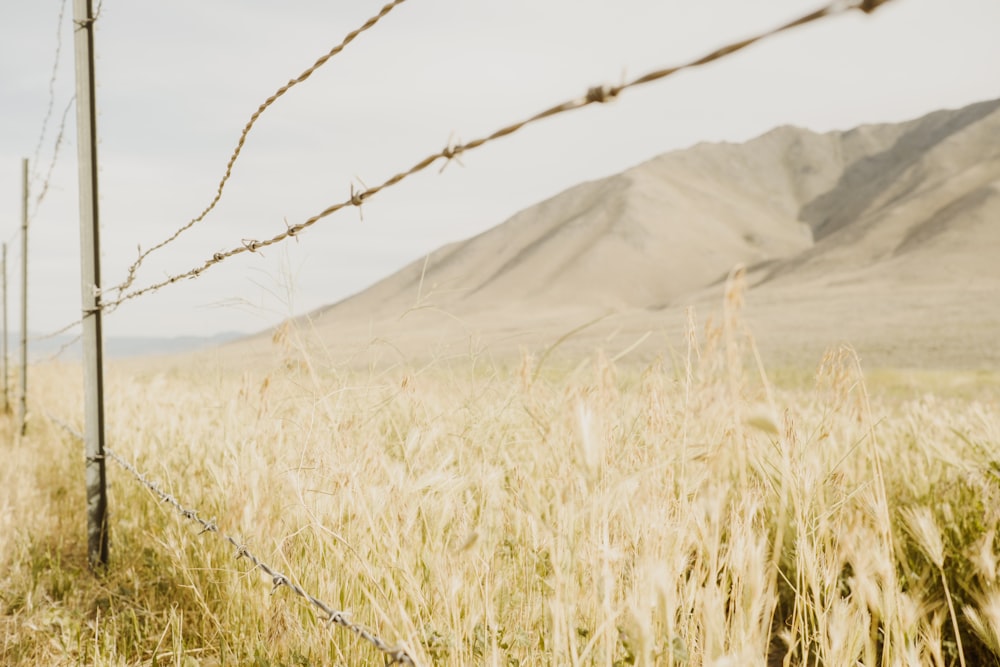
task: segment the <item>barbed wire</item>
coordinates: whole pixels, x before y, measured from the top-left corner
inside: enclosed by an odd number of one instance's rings
[[[264,101],[252,115],[243,129],[236,146],[228,161],[223,177],[219,183],[214,197],[207,207],[196,217],[181,227],[169,237],[145,251],[140,250],[138,258],[129,268],[125,281],[112,289],[120,293],[126,291],[134,282],[137,271],[148,256],[173,242],[185,232],[203,220],[215,207],[222,197],[224,189],[231,176],[233,167],[242,152],[247,136],[262,114],[282,96],[295,86],[305,81],[317,70],[342,51],[359,35],[373,27],[384,17],[406,0],[394,0],[382,7],[378,13],[366,20],[364,24],[347,34],[341,42],[295,78],[289,81]]]
[[[36,181],[42,176],[38,168],[42,149],[54,108],[55,102],[55,86],[58,76],[63,43],[62,33],[67,1],[61,0],[57,21],[55,54],[48,84],[48,102],[42,125],[30,164],[30,181]],[[64,141],[66,124],[69,112],[73,108],[76,97],[72,95],[62,113],[59,127],[53,147],[52,155],[41,186],[34,202],[34,210],[28,214],[29,221],[35,217],[49,191],[53,172],[59,156],[61,147]],[[20,226],[11,233],[6,242],[11,243],[20,232]],[[72,329],[75,323],[64,330]]]
[[[388,664],[399,664],[417,667],[417,663],[404,646],[391,646],[370,630],[352,621],[348,612],[336,610],[309,593],[287,576],[252,553],[242,541],[221,531],[214,519],[204,520],[196,510],[183,505],[172,495],[163,490],[159,485],[110,448],[105,446],[105,458],[112,460],[163,502],[173,507],[181,516],[202,526],[199,535],[213,533],[236,548],[236,560],[244,558],[271,578],[272,586],[271,595],[283,587],[287,588],[324,614],[326,626],[336,625],[348,630],[371,645],[383,654]],[[43,414],[54,424],[78,440],[84,440],[84,435],[63,420],[43,410]]]
[[[48,103],[42,126],[33,155],[32,166],[37,165],[54,108],[55,100],[55,85],[61,60],[62,44],[62,29],[67,1],[61,0],[57,22],[55,54],[48,85]]]
[[[29,221],[36,216],[49,190],[52,175],[59,156],[61,146],[64,139],[66,123],[68,114],[73,107],[77,97],[74,94],[69,100],[63,111],[57,135],[54,143],[52,155],[40,190],[35,200],[34,210],[29,216]]]
[[[81,318],[69,323],[58,329],[50,332],[32,337],[28,340],[32,342],[40,342],[52,339],[64,334],[81,325],[84,320]]]
[[[65,421],[43,409],[43,413],[47,419],[70,435],[81,441],[85,439],[82,433],[81,433]]]
[[[79,334],[61,344],[59,348],[43,359],[42,359],[37,363],[50,363],[55,361],[70,348],[82,340],[82,334]],[[39,340],[39,338],[29,338],[29,342],[33,342]]]
[[[125,302],[156,291],[181,280],[197,277],[213,266],[234,256],[249,252],[254,252],[293,237],[321,220],[342,209],[351,206],[359,207],[367,200],[384,190],[427,168],[439,160],[451,161],[470,151],[517,132],[527,126],[548,118],[593,104],[605,103],[615,99],[626,90],[666,78],[679,72],[713,62],[741,50],[766,38],[827,17],[855,10],[860,10],[869,13],[891,0],[857,0],[850,2],[836,0],[824,7],[771,30],[732,43],[684,64],[652,71],[630,81],[614,86],[601,85],[590,88],[585,95],[553,106],[529,117],[506,126],[488,135],[466,143],[450,144],[440,151],[429,155],[406,170],[394,175],[379,185],[357,191],[352,185],[349,199],[332,205],[302,222],[294,225],[286,225],[286,230],[270,238],[262,240],[244,239],[240,245],[225,251],[215,253],[200,265],[184,272],[170,276],[154,284],[129,292],[116,288],[118,295],[104,306],[106,310],[112,311]]]

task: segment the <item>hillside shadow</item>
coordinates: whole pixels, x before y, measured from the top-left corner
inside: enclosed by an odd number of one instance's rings
[[[939,111],[913,122],[911,127],[888,149],[856,161],[847,167],[838,182],[833,188],[804,205],[800,211],[799,220],[808,224],[812,230],[814,239],[819,241],[845,227],[860,217],[882,193],[936,145],[987,116],[1000,107],[1000,99],[975,104],[958,111]]]

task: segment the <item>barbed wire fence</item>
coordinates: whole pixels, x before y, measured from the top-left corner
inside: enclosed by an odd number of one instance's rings
[[[336,626],[346,629],[378,650],[384,657],[387,664],[418,665],[416,661],[405,646],[394,646],[383,640],[371,630],[353,621],[348,613],[334,608],[310,593],[288,576],[253,553],[241,540],[220,530],[215,521],[203,519],[196,510],[183,504],[130,462],[110,448],[104,447],[102,458],[112,461],[161,501],[171,506],[183,517],[201,526],[200,534],[214,534],[236,549],[236,560],[245,559],[270,578],[272,595],[282,588],[287,588],[318,610],[327,627]],[[315,71],[343,49],[360,34],[374,26],[378,21],[406,0],[395,0],[383,7],[379,13],[369,19],[359,28],[351,32],[343,41],[296,78],[290,81],[264,102],[253,115],[241,134],[238,144],[229,162],[214,199],[202,214],[177,231],[171,238],[141,255],[135,267],[150,253],[166,245],[206,216],[219,201],[234,164],[238,158],[247,135],[260,115],[289,89],[305,80]],[[74,97],[64,110],[45,179],[35,203],[36,212],[44,199],[59,152],[69,111],[73,107]],[[84,442],[84,434],[64,420],[43,410],[49,420],[75,439]],[[50,95],[49,105],[36,153],[40,153],[52,111],[54,95]],[[79,341],[78,336],[67,341],[45,361],[53,360]],[[82,319],[58,331],[32,339],[36,341],[52,338],[80,324]],[[49,91],[54,89],[55,72],[58,65],[58,50],[55,64]],[[101,7],[98,3],[97,12],[90,21],[92,25],[99,17]],[[60,24],[64,14],[60,11]]]
[[[146,258],[177,240],[183,234],[205,219],[221,200],[226,186],[231,177],[234,166],[242,153],[247,137],[261,116],[280,98],[294,87],[307,80],[319,69],[340,53],[362,33],[374,27],[378,22],[406,0],[394,0],[381,8],[379,12],[366,20],[362,25],[348,33],[344,39],[297,76],[283,85],[258,106],[246,124],[226,165],[224,174],[216,188],[216,194],[202,212],[180,227],[169,236],[146,250],[139,249],[138,257],[128,269],[127,276],[123,282],[105,291],[112,291],[120,294],[126,291],[134,281],[138,270]],[[83,322],[80,318],[46,334],[36,336],[32,341],[39,342],[55,338],[79,326]],[[105,312],[112,312],[125,300],[103,305]],[[55,356],[57,357],[70,347],[71,343],[62,346]],[[95,20],[99,17],[101,8],[99,4]],[[62,127],[58,136],[62,137]]]
[[[603,104],[616,99],[624,92],[727,57],[769,37],[833,16],[855,11],[870,13],[891,0],[835,0],[816,10],[777,27],[731,43],[685,63],[655,70],[615,85],[595,85],[582,95],[553,105],[528,117],[510,123],[489,134],[465,143],[449,143],[442,149],[428,155],[376,185],[359,189],[350,185],[348,197],[299,222],[268,238],[246,239],[226,250],[217,252],[193,267],[142,287],[134,287],[139,271],[149,256],[172,243],[187,231],[204,220],[220,201],[247,137],[263,113],[292,88],[302,83],[345,48],[362,33],[372,28],[405,0],[392,0],[295,78],[290,80],[265,100],[251,116],[241,133],[212,199],[202,212],[164,239],[145,250],[141,249],[123,281],[101,292],[114,296],[99,305],[101,312],[110,313],[129,301],[148,295],[185,279],[196,279],[212,267],[238,255],[252,253],[292,238],[345,207],[360,207],[371,198],[440,162],[445,166],[466,153],[513,134],[540,121],[595,104]],[[417,665],[416,660],[405,647],[390,645],[370,630],[351,621],[347,613],[336,610],[309,593],[288,576],[253,554],[239,539],[222,531],[214,521],[203,519],[197,510],[183,504],[125,458],[107,447],[103,454],[158,499],[174,508],[180,516],[200,526],[200,534],[213,534],[236,549],[236,559],[245,559],[271,579],[273,593],[286,587],[321,613],[327,625],[346,629],[378,650],[390,664]],[[83,440],[83,434],[63,420],[46,412],[45,417],[76,439]],[[81,324],[82,318],[36,339],[41,340],[58,336]],[[62,136],[62,125],[52,154],[55,162]],[[75,339],[65,344],[52,358],[74,343]],[[71,104],[63,114],[63,126]],[[53,172],[50,163],[48,177]]]

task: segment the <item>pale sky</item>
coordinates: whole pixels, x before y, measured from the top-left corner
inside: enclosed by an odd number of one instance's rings
[[[445,243],[471,236],[582,180],[610,175],[664,152],[704,141],[744,141],[785,123],[825,132],[866,123],[899,121],[1000,96],[1000,0],[895,0],[869,17],[856,12],[770,39],[713,65],[624,93],[616,102],[561,115],[465,156],[440,174],[435,167],[365,203],[362,220],[353,208],[327,218],[290,243],[227,261],[202,276],[125,305],[104,320],[108,335],[201,335],[226,330],[255,331],[345,297]],[[252,131],[220,205],[204,222],[148,261],[136,282],[140,286],[187,269],[247,238],[266,238],[348,196],[352,183],[373,185],[447,145],[450,139],[470,140],[604,83],[674,65],[821,6],[806,0],[408,0],[308,80],[273,105]],[[243,126],[260,103],[379,9],[382,1],[272,3],[259,0],[105,0],[96,32],[103,274],[105,286],[121,282],[140,245],[149,248],[199,213],[210,202]],[[8,1],[0,29],[0,238],[7,239],[11,318],[19,311],[21,157],[34,158],[48,102],[61,0]],[[31,331],[45,332],[78,318],[80,307],[75,116],[72,111],[48,196],[32,219],[29,251]],[[36,165],[33,200],[48,167],[59,118],[73,92],[72,2],[66,1],[53,115]]]

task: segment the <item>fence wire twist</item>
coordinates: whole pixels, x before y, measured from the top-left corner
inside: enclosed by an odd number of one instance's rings
[[[127,277],[124,282],[112,289],[120,293],[125,292],[134,282],[136,273],[146,258],[153,253],[173,242],[185,232],[203,220],[215,207],[222,197],[224,188],[231,176],[233,167],[240,155],[247,137],[261,115],[276,101],[293,87],[309,78],[313,73],[342,51],[360,34],[373,27],[384,17],[405,0],[394,0],[381,8],[377,14],[369,18],[363,25],[352,31],[337,45],[294,79],[290,80],[264,101],[252,115],[243,130],[227,164],[224,175],[217,187],[215,197],[199,215],[181,227],[169,237],[145,251],[141,251],[136,261],[129,267]]]
[[[183,505],[172,495],[163,490],[159,485],[110,448],[105,447],[105,458],[112,460],[163,502],[173,507],[181,516],[201,526],[200,534],[213,533],[236,549],[236,560],[244,558],[271,578],[272,586],[271,595],[284,586],[320,611],[325,617],[325,626],[337,625],[350,631],[376,648],[386,659],[388,664],[399,664],[417,667],[417,662],[404,647],[390,645],[368,629],[352,621],[348,612],[336,610],[309,593],[277,569],[269,565],[253,553],[238,539],[221,531],[215,521],[203,519],[196,510]],[[65,421],[45,411],[45,416],[54,424],[76,439],[83,441],[84,436]]]

